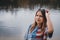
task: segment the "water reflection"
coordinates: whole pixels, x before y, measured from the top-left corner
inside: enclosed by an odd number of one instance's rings
[[[37,11],[39,7],[36,8],[32,9],[34,10],[30,10],[29,8],[23,9],[25,8],[18,8],[16,12],[16,10],[12,12],[11,12],[9,9],[7,13],[5,10],[1,10],[0,13],[0,36],[1,40],[5,40],[3,39],[7,40],[11,40],[9,39],[14,40],[18,40],[16,39],[20,40],[24,40],[24,36],[26,31],[27,31],[28,26],[32,23],[34,19],[34,15],[36,11]],[[60,10],[57,10],[49,9],[50,13],[49,11],[50,15],[50,17],[53,23],[54,29],[54,34],[52,39],[50,40],[54,39],[52,40],[55,40],[56,37],[56,40],[59,40],[60,38],[59,39],[60,35],[60,30],[59,32],[60,24],[59,26],[60,22],[59,20],[60,20],[59,16],[60,18]]]

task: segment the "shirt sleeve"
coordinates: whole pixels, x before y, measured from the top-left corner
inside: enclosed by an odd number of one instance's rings
[[[28,40],[29,28],[30,30],[31,24],[25,34],[24,39],[24,40]]]
[[[48,32],[48,28],[46,26],[46,29],[47,37],[52,38],[53,32],[51,33]]]
[[[51,38],[52,38],[53,32],[52,33],[48,33],[48,37]]]

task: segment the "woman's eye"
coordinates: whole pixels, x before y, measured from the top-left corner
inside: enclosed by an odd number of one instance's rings
[[[39,15],[35,15],[37,16],[42,17],[44,16]]]
[[[37,14],[36,16],[38,16]]]
[[[44,16],[39,16],[42,17]]]

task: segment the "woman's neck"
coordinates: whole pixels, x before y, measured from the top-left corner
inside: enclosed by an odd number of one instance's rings
[[[37,24],[38,27],[41,27],[41,24]]]

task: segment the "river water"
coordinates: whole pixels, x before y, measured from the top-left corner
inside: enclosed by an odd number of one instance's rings
[[[14,11],[7,10],[9,11],[4,10],[0,10],[0,40],[24,40],[24,37],[25,33],[27,30],[29,26],[29,25],[33,23],[34,19],[35,12],[40,8],[38,7],[37,7],[33,9],[32,10],[28,8],[19,8],[12,10]],[[51,39],[47,38],[50,40],[60,40],[59,36],[60,38],[60,30],[59,32],[60,28],[60,10],[50,9],[49,9],[50,17],[53,24],[54,31],[53,36]],[[44,9],[48,9],[49,8],[44,8]]]

